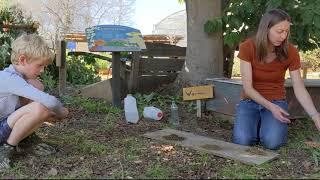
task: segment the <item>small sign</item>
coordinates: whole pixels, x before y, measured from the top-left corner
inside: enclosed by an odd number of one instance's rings
[[[213,98],[214,96],[214,87],[212,85],[208,85],[206,86],[197,86],[193,87],[183,88],[183,100],[195,100],[204,99]]]
[[[93,52],[120,52],[137,51],[141,51],[142,49],[146,49],[145,43],[140,31],[136,29],[129,27],[117,25],[99,25],[95,26],[85,29],[88,43],[88,49]]]

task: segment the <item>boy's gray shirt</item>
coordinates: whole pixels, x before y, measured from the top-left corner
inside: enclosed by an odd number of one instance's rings
[[[57,114],[61,114],[63,111],[63,106],[61,102],[57,98],[37,89],[27,82],[20,73],[16,71],[13,65],[11,65],[0,72],[0,119],[9,115],[15,111],[20,105],[19,100],[19,96],[27,98],[34,101],[42,104]]]

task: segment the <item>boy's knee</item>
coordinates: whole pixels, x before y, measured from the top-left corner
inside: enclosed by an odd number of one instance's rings
[[[44,85],[37,79],[28,79],[27,82],[36,88],[42,91],[44,91]]]
[[[50,110],[46,107],[40,103],[36,102],[32,102],[34,103],[34,109],[33,113],[34,112],[36,116],[40,117],[41,119],[46,118],[48,118],[50,115]]]

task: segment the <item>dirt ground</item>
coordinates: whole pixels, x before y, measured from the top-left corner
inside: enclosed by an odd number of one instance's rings
[[[94,108],[92,112],[88,111],[88,107],[92,105],[92,101],[86,101],[86,106],[83,106],[84,102],[73,101],[68,103],[64,101],[71,112],[67,119],[52,126],[44,125],[37,132],[20,144],[21,152],[15,155],[13,161],[13,167],[0,175],[3,178],[119,178],[123,179],[142,178],[194,178],[198,179],[203,178],[320,178],[318,162],[319,151],[303,143],[318,134],[310,120],[297,120],[290,124],[288,144],[276,152],[281,153],[278,159],[259,166],[244,165],[240,162],[223,158],[186,148],[152,140],[142,137],[142,134],[169,126],[169,103],[163,110],[165,115],[162,120],[157,121],[141,118],[137,124],[129,124],[124,121],[124,112],[111,108],[106,111],[101,111]],[[180,102],[179,111],[181,119],[181,125],[178,129],[231,142],[232,122],[217,116],[210,112],[205,112],[202,118],[197,118],[195,110],[190,110],[189,102]],[[37,151],[43,143],[50,146],[42,146],[42,150]]]

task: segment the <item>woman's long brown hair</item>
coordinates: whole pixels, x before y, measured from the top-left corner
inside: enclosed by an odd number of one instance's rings
[[[268,46],[269,42],[268,37],[268,33],[271,27],[282,21],[286,21],[291,22],[291,18],[290,17],[285,11],[278,9],[272,9],[265,13],[261,19],[260,22],[257,33],[256,32],[255,42],[257,54],[257,59],[261,62],[263,62],[263,59],[267,56],[268,52]],[[289,32],[287,36],[287,37],[281,45],[275,47],[275,53],[278,60],[283,61],[287,59],[288,57],[288,42]]]

